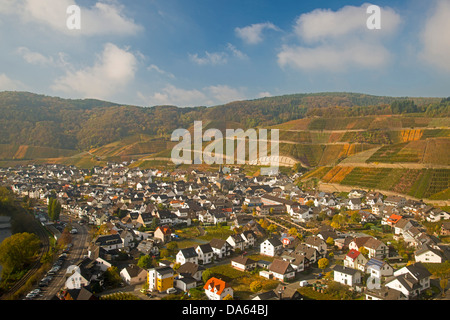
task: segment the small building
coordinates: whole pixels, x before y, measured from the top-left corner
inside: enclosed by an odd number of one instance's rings
[[[275,238],[269,238],[271,239],[267,239],[261,243],[260,248],[260,252],[261,254],[269,256],[274,257],[279,250],[282,249],[283,245],[281,241],[279,239]]]
[[[154,268],[148,270],[148,278],[149,290],[155,290],[160,292],[164,292],[174,286],[174,271],[171,267],[163,266],[158,267]]]
[[[354,286],[361,283],[361,271],[343,266],[339,265],[336,265],[333,270],[334,272],[334,281],[338,282],[342,284],[350,286]]]
[[[242,254],[241,256],[231,259],[231,266],[241,271],[248,271],[252,270],[257,267],[257,262],[249,258],[245,257]]]
[[[206,283],[203,288],[204,288],[205,292],[206,295],[209,300],[223,300],[226,296],[231,295],[229,296],[233,297],[233,289],[224,281],[220,279],[213,277],[206,282]]]
[[[196,264],[200,263],[198,261],[198,254],[193,246],[188,248],[180,249],[176,256],[176,262],[181,264],[185,264],[187,262],[191,262]]]
[[[120,271],[120,275],[124,282],[128,284],[129,285],[134,285],[138,284],[143,283],[146,281],[148,273],[146,270],[141,268],[136,265],[132,264],[130,264],[130,265],[124,268]]]
[[[286,281],[294,278],[296,273],[295,270],[288,261],[286,261],[278,259],[274,259],[274,260],[271,265],[270,264],[269,270],[272,274],[273,278],[277,279],[281,281]]]

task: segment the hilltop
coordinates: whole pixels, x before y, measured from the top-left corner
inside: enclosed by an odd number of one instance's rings
[[[450,98],[418,98],[377,96],[355,93],[329,93],[297,94],[234,102],[218,106],[183,108],[172,106],[141,107],[90,99],[78,100],[64,99],[25,92],[0,92],[0,166],[31,163],[58,163],[89,167],[103,165],[108,161],[126,161],[135,160],[134,166],[149,166],[158,161],[166,162],[175,143],[170,141],[170,134],[177,128],[192,129],[194,121],[203,120],[203,129],[216,128],[224,132],[228,128],[275,128],[280,130],[280,154],[288,159],[288,164],[298,162],[304,167],[310,170],[301,183],[317,179],[321,182],[393,190],[403,193],[440,199],[448,197],[448,182],[435,183],[436,177],[446,176],[450,166]],[[436,185],[430,190],[418,185]],[[378,178],[387,174],[392,178],[388,180]],[[421,171],[426,169],[442,171]]]

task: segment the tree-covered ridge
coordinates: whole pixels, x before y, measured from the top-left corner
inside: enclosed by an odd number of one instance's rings
[[[144,107],[123,105],[92,99],[76,100],[51,97],[24,92],[0,92],[0,145],[25,145],[74,150],[84,150],[101,146],[138,134],[161,136],[167,135],[177,128],[190,128],[195,120],[226,122],[233,122],[245,128],[274,125],[307,117],[339,117],[358,116],[370,114],[390,114],[420,112],[437,117],[449,117],[449,99],[433,98],[405,98],[383,97],[352,93],[329,93],[297,94],[243,101],[238,101],[219,106],[207,107],[179,108],[175,106],[164,106]]]

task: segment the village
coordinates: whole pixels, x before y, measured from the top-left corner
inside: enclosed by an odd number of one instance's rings
[[[0,182],[11,187],[15,194],[34,201],[34,214],[41,224],[52,229],[56,241],[70,234],[72,240],[80,236],[74,224],[88,230],[84,253],[77,262],[67,265],[62,261],[52,274],[59,273],[64,280],[55,298],[62,300],[83,300],[116,299],[130,287],[135,288],[127,294],[137,299],[200,300],[299,300],[303,299],[394,300],[433,299],[446,293],[448,275],[433,266],[445,266],[450,256],[450,213],[439,208],[399,196],[388,196],[368,190],[355,189],[347,193],[326,193],[319,190],[302,190],[295,183],[296,176],[279,173],[275,176],[248,176],[238,167],[220,167],[216,170],[182,169],[167,170],[130,168],[126,163],[109,163],[104,167],[85,169],[61,165],[31,165],[0,169]],[[48,202],[55,198],[61,205],[61,217],[52,222],[48,214]],[[42,282],[30,299],[37,299],[48,283]],[[71,254],[67,244],[62,254]]]

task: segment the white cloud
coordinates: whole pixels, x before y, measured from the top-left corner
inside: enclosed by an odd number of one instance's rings
[[[77,5],[76,1],[72,0],[18,0],[14,2],[7,0],[7,4],[6,9],[0,9],[0,13],[13,14],[18,16],[28,23],[36,23],[50,27],[53,29],[68,35],[132,35],[142,30],[142,26],[136,24],[133,20],[124,14],[124,7],[115,1],[100,1],[89,7],[80,6],[81,26],[81,30],[68,30],[66,22],[70,15],[67,12],[67,8],[72,5]]]
[[[400,16],[390,8],[381,8],[381,30],[368,30],[366,23],[369,16],[366,11],[368,4],[364,4],[359,7],[346,6],[336,11],[319,9],[301,15],[296,21],[294,28],[294,34],[298,37],[299,43],[295,44],[287,44],[283,46],[278,54],[278,64],[282,67],[290,66],[303,71],[323,70],[333,72],[344,72],[352,68],[358,68],[373,69],[385,67],[391,61],[392,57],[390,53],[383,44],[383,40],[395,34],[401,22]]]
[[[280,29],[272,23],[268,22],[264,23],[254,24],[241,28],[235,28],[235,32],[238,37],[248,44],[257,44],[263,41],[263,39],[262,34],[264,30],[271,30],[280,31]]]
[[[26,47],[19,47],[16,51],[26,62],[31,64],[46,65],[50,65],[54,63],[54,59],[51,57],[47,57],[38,52],[34,52],[29,49]]]
[[[199,65],[213,65],[226,64],[227,62],[227,57],[226,53],[222,52],[209,53],[208,51],[205,51],[205,56],[203,57],[199,57],[198,54],[189,54],[189,59]]]
[[[160,74],[168,77],[172,79],[175,79],[175,77],[172,73],[165,71],[161,69],[157,66],[153,64],[152,64],[146,69],[149,71],[155,71]]]
[[[125,88],[134,78],[137,67],[137,59],[133,54],[108,42],[104,47],[102,54],[98,56],[94,66],[85,68],[80,70],[71,71],[67,71],[65,75],[55,81],[51,88],[54,90],[72,94],[77,93],[85,97],[102,99],[106,99],[115,93]]]
[[[154,93],[149,96],[138,92],[138,97],[145,103],[150,106],[159,105],[175,105],[181,107],[205,106],[209,106],[223,104],[234,101],[247,99],[244,93],[244,88],[237,89],[224,85],[209,86],[201,89],[187,89],[179,88],[173,85],[169,84],[159,91]]]
[[[248,56],[244,53],[236,48],[233,44],[227,43],[226,48],[228,52],[224,51],[211,53],[205,50],[205,54],[202,58],[197,54],[189,54],[190,60],[199,65],[222,65],[228,63],[228,59],[231,55],[231,57],[235,57],[241,60],[248,59]]]
[[[261,92],[257,94],[258,99],[259,98],[272,97],[272,94],[271,93],[266,91],[267,92]]]
[[[238,89],[230,87],[226,85],[218,85],[216,86],[210,86],[204,89],[205,91],[209,93],[210,98],[217,104],[227,103],[229,102],[247,99],[242,91],[242,89]]]
[[[11,91],[24,90],[25,87],[20,81],[14,80],[8,77],[6,74],[2,73],[1,75],[0,73],[0,91]]]
[[[227,46],[227,48],[233,55],[234,56],[240,59],[246,59],[249,57],[246,54],[239,50],[233,45],[230,43],[228,43]]]
[[[365,3],[359,7],[351,6],[346,6],[336,11],[321,9],[317,9],[309,13],[303,14],[297,19],[294,28],[295,33],[303,40],[307,42],[316,42],[325,40],[345,38],[349,35],[369,37],[375,35],[385,35],[390,34],[397,29],[401,21],[400,16],[392,9],[388,7],[381,8],[381,29],[374,31],[368,29],[366,23],[369,16],[366,11],[369,4]]]
[[[376,68],[384,66],[390,55],[384,47],[365,43],[356,43],[349,46],[348,43],[342,46],[330,45],[323,45],[312,48],[307,48],[299,46],[286,46],[278,55],[278,61],[281,66],[291,66],[303,70],[323,70],[333,72],[340,72],[345,71],[350,67]]]
[[[189,90],[178,88],[172,85],[168,85],[160,91],[155,93],[149,97],[139,92],[138,95],[143,101],[147,103],[151,106],[156,105],[174,105],[182,107],[195,106],[201,105],[201,102],[206,100],[206,95],[200,91],[195,89]]]
[[[442,70],[450,71],[450,39],[449,35],[450,25],[450,1],[438,1],[434,12],[427,20],[420,36],[423,44],[423,50],[420,54],[420,57],[430,64]]]

